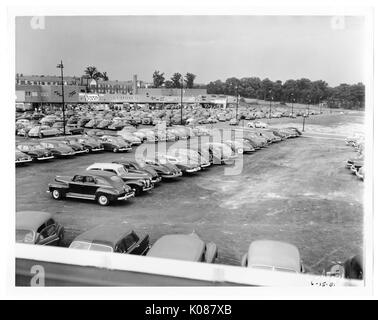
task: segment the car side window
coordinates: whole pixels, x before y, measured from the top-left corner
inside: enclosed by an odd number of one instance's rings
[[[89,183],[95,184],[93,183],[95,183],[95,179],[91,176],[86,176],[84,182]]]
[[[84,182],[84,177],[79,175],[75,175],[77,176],[74,176],[73,181],[76,182]]]
[[[47,226],[54,225],[55,223],[56,222],[52,219],[49,219],[46,223]]]

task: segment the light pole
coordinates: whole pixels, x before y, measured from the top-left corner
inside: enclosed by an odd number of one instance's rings
[[[181,125],[183,125],[183,77],[181,74]]]
[[[318,103],[319,105],[319,114],[321,114],[321,101],[322,97],[323,96],[319,97]]]
[[[291,97],[292,107],[291,118],[295,117],[294,116],[293,109],[293,104],[294,100],[293,93],[291,93]]]
[[[271,110],[273,97],[271,93],[272,91],[273,90],[269,90],[270,98],[270,104],[269,115],[269,119],[271,119]]]
[[[58,66],[56,67],[61,69],[61,78],[62,96],[62,103],[63,121],[63,135],[66,135],[66,129],[65,114],[65,110],[64,93],[64,87],[63,72],[63,68],[64,68],[62,60],[61,59],[61,63],[57,65]]]
[[[236,121],[238,121],[238,114],[239,100],[238,89],[238,85],[236,85],[236,96],[237,100],[236,109]]]
[[[310,99],[308,94],[307,99],[307,116],[309,116],[309,109]]]

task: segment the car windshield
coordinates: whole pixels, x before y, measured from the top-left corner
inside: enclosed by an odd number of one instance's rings
[[[30,149],[35,150],[41,150],[45,148],[41,145],[32,145],[31,144]]]
[[[75,241],[73,242],[72,242],[69,248],[84,250],[98,251],[107,252],[111,252],[114,250],[109,246],[103,245],[101,244],[91,243],[80,241]]]
[[[33,243],[34,241],[34,232],[30,230],[25,230],[19,229],[21,230],[16,230],[16,242],[19,243]]]
[[[123,176],[125,176],[127,174],[127,170],[122,166],[122,167],[117,168],[117,171],[118,175]]]

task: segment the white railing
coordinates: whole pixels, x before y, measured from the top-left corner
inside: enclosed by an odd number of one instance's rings
[[[294,274],[283,272],[262,270],[233,266],[182,261],[124,254],[89,251],[56,247],[41,246],[22,244],[16,244],[16,258],[44,262],[64,264],[77,266],[102,268],[110,271],[114,270],[134,272],[195,280],[208,281],[210,286],[212,282],[230,283],[240,285],[285,287],[299,287],[324,286],[329,287],[352,286],[361,287],[365,285],[363,281],[345,279],[305,274]]]

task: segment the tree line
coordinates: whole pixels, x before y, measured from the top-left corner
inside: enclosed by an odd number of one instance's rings
[[[262,80],[257,77],[245,77],[240,79],[233,77],[227,79],[225,82],[218,80],[209,83],[206,87],[209,94],[239,95],[245,98],[251,98],[286,103],[318,104],[326,101],[330,107],[337,108],[339,107],[353,109],[364,109],[365,86],[361,83],[351,85],[347,84],[341,84],[335,87],[331,87],[323,80],[312,81],[305,78],[294,80],[293,79],[283,82],[279,80],[273,81],[267,78]]]
[[[109,79],[107,72],[101,72],[94,66],[88,66],[84,71],[84,78],[87,78],[97,80],[101,79],[105,81],[108,81]]]
[[[187,73],[183,76],[182,74],[177,72],[172,75],[171,78],[166,80],[164,73],[157,70],[153,73],[152,77],[153,81],[153,87],[155,88],[159,88],[164,86],[166,88],[180,88],[185,86],[187,88],[193,88],[194,86],[194,81],[196,77],[196,75],[192,73]]]

